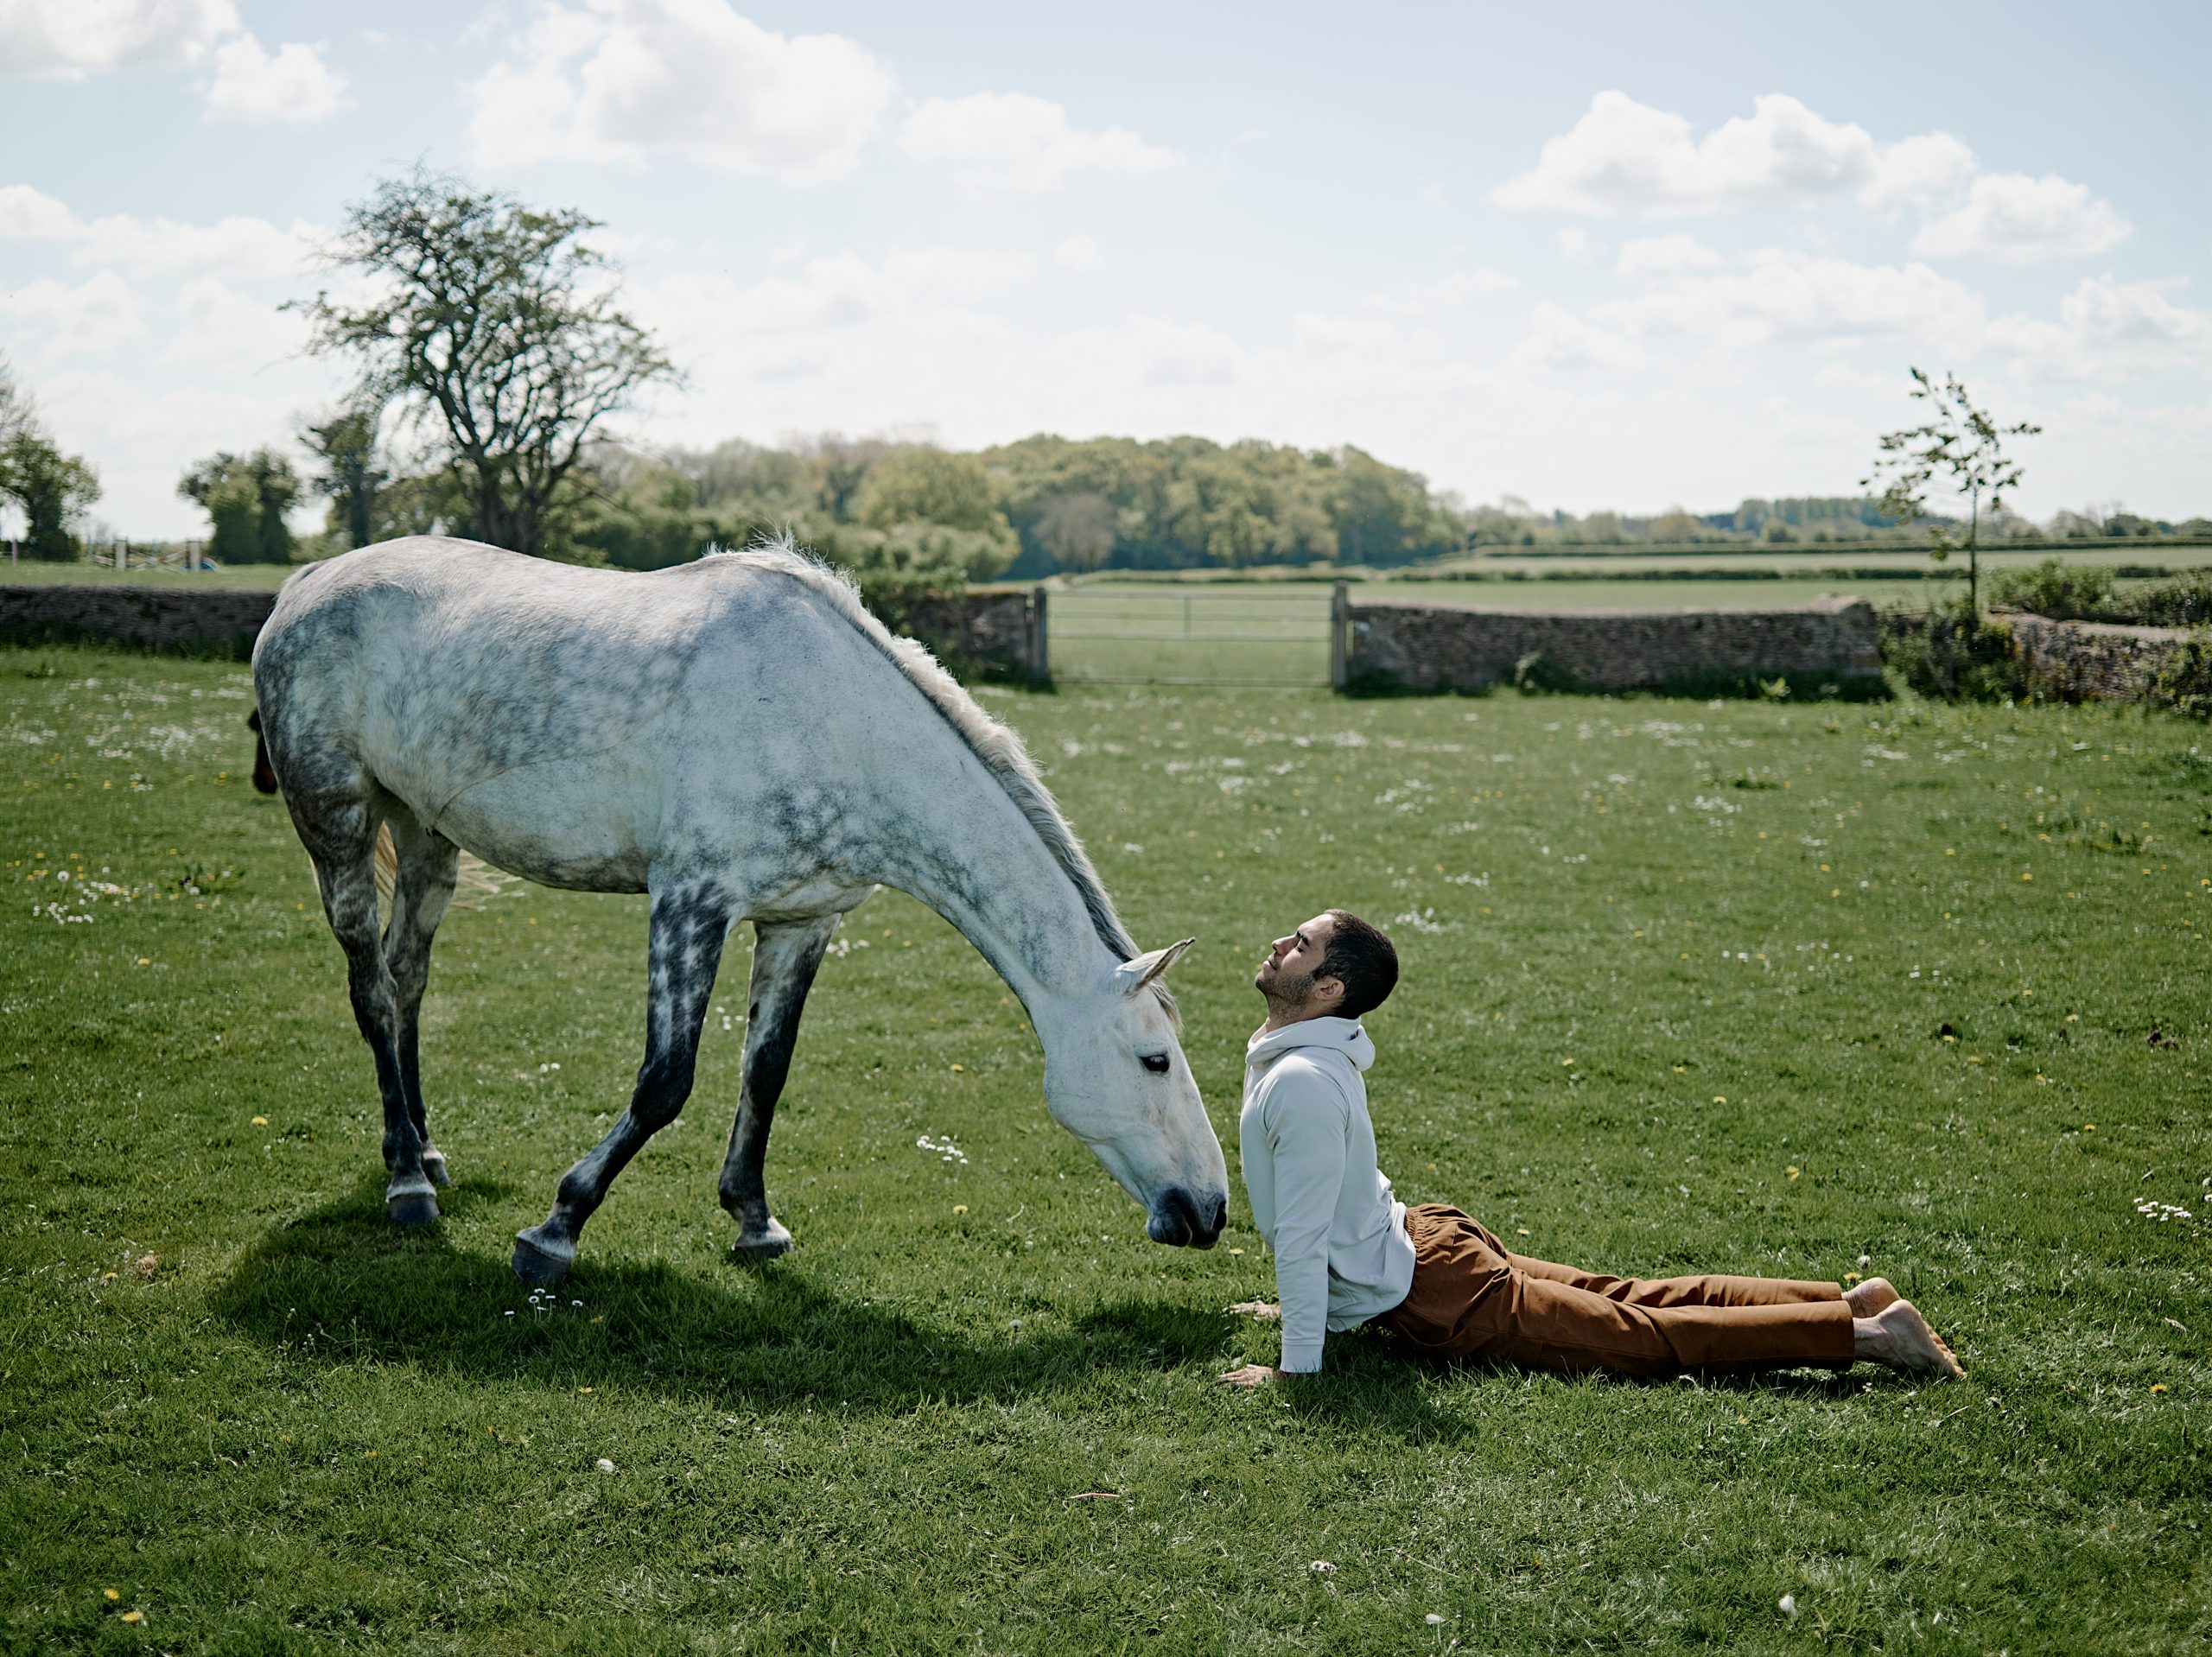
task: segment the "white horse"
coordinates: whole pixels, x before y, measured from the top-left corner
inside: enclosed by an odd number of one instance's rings
[[[806,994],[840,919],[881,883],[909,892],[960,930],[1019,996],[1044,1046],[1046,1106],[1148,1213],[1148,1234],[1161,1243],[1211,1246],[1226,1218],[1226,1165],[1179,1042],[1174,1003],[1160,977],[1191,941],[1145,955],[1131,943],[1086,855],[1014,734],[991,720],[918,645],[892,637],[844,580],[785,545],[720,555],[651,575],[569,568],[451,538],[415,537],[362,549],[305,569],[288,581],[254,649],[253,674],[264,755],[314,866],[383,1095],[388,1213],[403,1225],[433,1221],[445,1161],[429,1140],[417,1062],[418,1013],[433,935],[454,887],[458,849],[549,886],[651,894],[645,1053],[630,1105],[603,1140],[567,1172],[548,1220],[518,1234],[513,1269],[535,1284],[566,1276],[582,1228],[629,1159],[683,1105],[726,936],[743,919],[757,927],[740,1101],[718,1188],[744,1257],[770,1259],[791,1245],[765,1198],[763,1158]],[[390,828],[398,868],[381,941],[373,855],[380,823]]]

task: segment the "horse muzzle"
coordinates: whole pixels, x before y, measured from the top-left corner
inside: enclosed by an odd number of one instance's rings
[[[1152,1241],[1169,1246],[1211,1248],[1219,1238],[1226,1222],[1227,1195],[1217,1192],[1198,1198],[1179,1187],[1171,1187],[1156,1200],[1148,1216],[1147,1232]]]

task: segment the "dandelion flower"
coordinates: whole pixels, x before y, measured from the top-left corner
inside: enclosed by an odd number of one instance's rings
[[[138,1268],[142,1273],[150,1278],[158,1271],[160,1263],[156,1255],[149,1252],[140,1258],[137,1263]]]
[[[1728,1102],[1726,1095],[1714,1095],[1712,1101],[1717,1105],[1725,1105]]]
[[[111,1603],[118,1602],[121,1597],[119,1590],[112,1587],[108,1587],[102,1590],[105,1599]]]
[[[256,1115],[251,1119],[251,1125],[257,1127],[266,1127],[270,1125],[270,1119],[261,1115]]]
[[[1801,1177],[1802,1171],[1797,1165],[1790,1165],[1786,1168],[1786,1173],[1789,1179],[1795,1180]]]
[[[952,1063],[950,1067],[952,1073],[964,1073],[964,1067],[958,1063]]]
[[[126,1624],[136,1625],[143,1621],[143,1611],[134,1609],[122,1614],[120,1621]]]
[[[962,1203],[954,1205],[952,1209],[952,1213],[957,1216],[964,1214],[969,1211],[968,1205]]]
[[[1245,1251],[1240,1248],[1233,1248],[1227,1252],[1232,1256],[1241,1256]]]
[[[2155,1394],[2166,1393],[2169,1388],[2163,1383],[2155,1383],[2149,1390]]]

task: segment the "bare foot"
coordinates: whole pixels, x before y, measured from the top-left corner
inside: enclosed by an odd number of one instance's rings
[[[1251,1316],[1261,1320],[1275,1320],[1281,1317],[1280,1307],[1274,1304],[1258,1301],[1248,1301],[1231,1305],[1225,1308],[1228,1312]]]
[[[1902,1298],[1887,1279],[1878,1276],[1867,1279],[1847,1289],[1842,1296],[1856,1318],[1872,1318]]]
[[[1875,1317],[1854,1321],[1855,1354],[1905,1372],[1931,1375],[1939,1379],[1961,1379],[1965,1372],[1949,1349],[1908,1300],[1897,1299]]]

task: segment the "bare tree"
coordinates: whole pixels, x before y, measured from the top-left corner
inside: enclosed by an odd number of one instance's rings
[[[1903,524],[1929,518],[1928,492],[1937,482],[1968,500],[1968,520],[1963,543],[1951,525],[1930,524],[1931,556],[1941,562],[1962,543],[1968,561],[1968,629],[1979,621],[1978,544],[1983,505],[1994,513],[2002,510],[2004,492],[2018,486],[2023,468],[2003,454],[2003,439],[2038,434],[2041,427],[2025,422],[2001,428],[1972,403],[1967,389],[1955,374],[1947,374],[1941,386],[1916,366],[1909,370],[1914,384],[1911,397],[1926,404],[1931,416],[1923,424],[1885,434],[1879,440],[1879,454],[1862,487],[1885,483],[1881,510]]]
[[[474,190],[460,179],[417,168],[349,209],[346,226],[328,254],[333,264],[367,277],[376,297],[353,304],[325,290],[301,306],[312,325],[311,352],[350,354],[361,363],[361,394],[419,422],[467,489],[477,534],[524,553],[543,554],[564,501],[563,487],[596,428],[652,383],[677,378],[648,333],[618,308],[609,263],[578,240],[598,222],[574,211],[538,211],[501,192]]]

